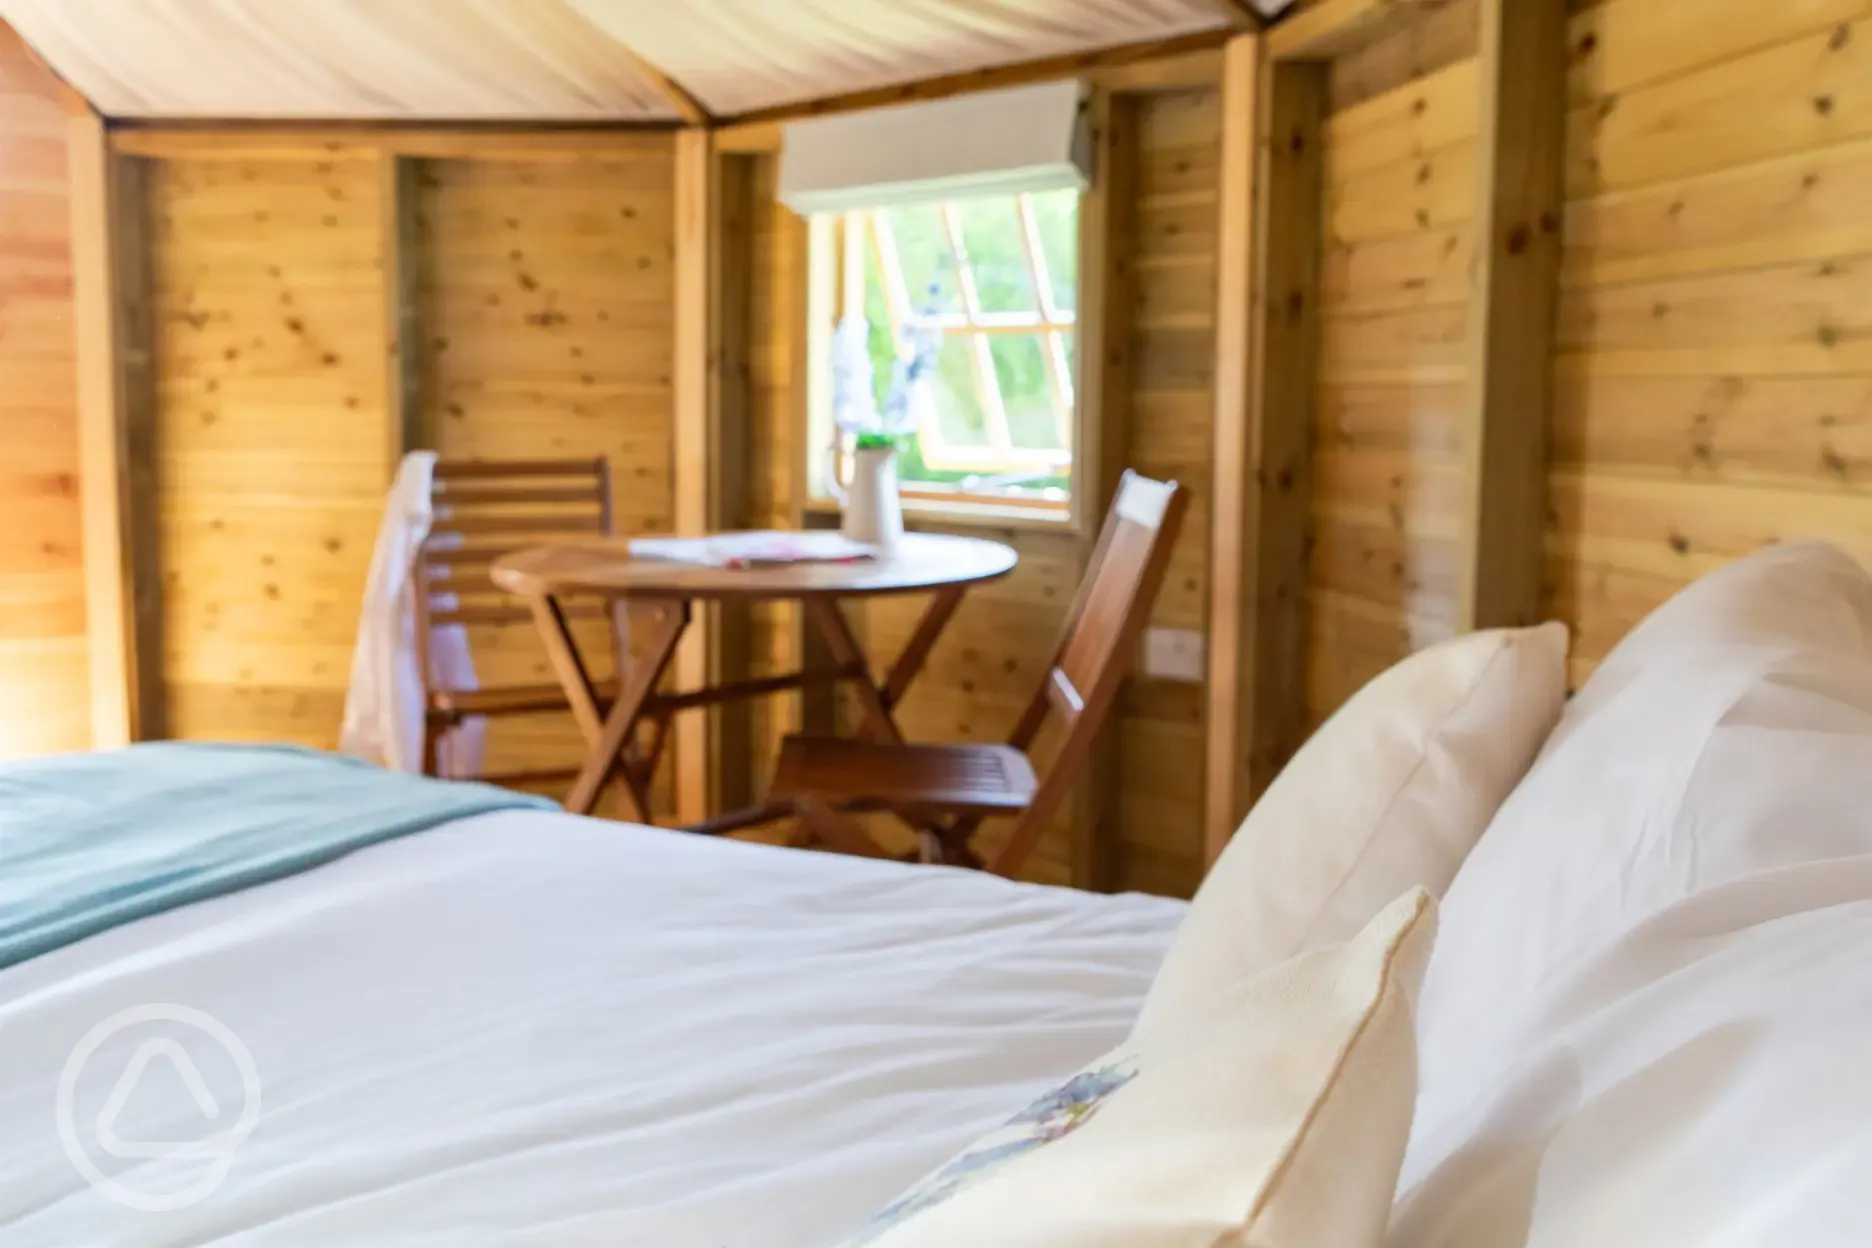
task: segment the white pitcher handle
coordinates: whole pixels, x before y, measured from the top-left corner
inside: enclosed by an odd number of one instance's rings
[[[839,479],[841,447],[840,439],[835,436],[827,448],[826,476],[825,478],[828,491],[841,508],[849,505],[849,495]]]

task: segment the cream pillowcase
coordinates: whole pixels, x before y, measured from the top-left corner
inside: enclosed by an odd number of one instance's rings
[[[1186,1026],[1231,986],[1306,950],[1348,939],[1399,893],[1419,885],[1440,896],[1507,796],[1529,768],[1565,705],[1567,635],[1564,625],[1548,624],[1528,629],[1482,632],[1436,645],[1401,661],[1362,689],[1309,740],[1256,804],[1200,889],[1142,1008],[1137,1033]]]
[[[888,1207],[842,1248],[1373,1248],[1383,1239],[1417,1092],[1412,1006],[1435,933],[1435,902],[1420,888],[1386,908],[1351,942],[1303,955],[1229,989],[1201,1028],[1134,1038],[1034,1102],[1002,1128],[984,1137]]]

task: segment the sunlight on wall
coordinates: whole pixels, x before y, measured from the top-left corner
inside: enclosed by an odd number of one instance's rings
[[[89,744],[89,704],[78,470],[75,339],[64,113],[52,81],[5,26],[0,23],[0,758],[82,748]]]

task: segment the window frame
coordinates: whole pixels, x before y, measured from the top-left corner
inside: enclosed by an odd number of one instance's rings
[[[1076,332],[1076,315],[1061,311],[1051,283],[1030,193],[1015,195],[1013,204],[1026,271],[1034,291],[1036,312],[993,312],[985,311],[955,204],[935,204],[949,254],[955,263],[960,312],[934,316],[920,315],[913,309],[889,216],[882,210],[856,211],[845,215],[846,266],[861,268],[867,246],[879,274],[893,339],[902,347],[916,327],[932,326],[968,345],[976,393],[987,425],[988,447],[962,447],[947,441],[939,421],[927,420],[917,435],[925,464],[939,471],[1009,471],[1027,468],[1069,470],[1073,459],[1075,392],[1064,336]],[[1001,381],[993,361],[991,338],[1003,334],[1039,339],[1054,419],[1064,450],[1023,449],[1013,443]],[[852,311],[849,289],[839,311],[840,318]]]
[[[1028,278],[1034,289],[1036,312],[993,313],[982,309],[954,205],[938,204],[950,252],[958,259],[958,296],[963,309],[936,320],[946,335],[969,338],[978,392],[994,395],[991,435],[1022,467],[1047,468],[1068,479],[1067,499],[960,491],[906,481],[901,490],[906,513],[914,517],[1004,527],[1084,529],[1087,449],[1096,433],[1089,426],[1084,376],[1092,365],[1082,336],[1074,353],[1066,351],[1066,334],[1080,336],[1085,319],[1088,191],[1079,197],[1075,246],[1081,268],[1075,283],[1077,308],[1070,312],[1060,308],[1029,194],[1013,196]],[[901,343],[914,315],[900,265],[891,263],[893,244],[888,219],[876,210],[817,215],[809,220],[807,318],[806,511],[826,513],[839,510],[827,486],[834,432],[831,410],[829,355],[835,326],[848,308],[864,308],[867,252],[876,258],[894,338]],[[1066,451],[1023,450],[1013,445],[990,350],[990,339],[1001,332],[1038,338]],[[969,461],[967,450],[944,442],[940,428],[925,428],[917,434],[926,464],[943,471],[1006,470],[1006,462]]]

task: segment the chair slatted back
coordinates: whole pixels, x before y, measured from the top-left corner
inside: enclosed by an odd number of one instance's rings
[[[1162,582],[1188,497],[1176,484],[1158,482],[1127,471],[1103,527],[1089,569],[1072,606],[1056,656],[1048,671],[1045,693],[1053,709],[1070,723],[1080,717],[1107,687],[1116,685],[1136,647],[1151,605]]]
[[[533,619],[528,608],[491,580],[491,564],[503,555],[543,541],[611,536],[614,530],[609,462],[600,457],[587,459],[438,462],[434,472],[432,528],[418,555],[413,577],[423,672],[430,672],[427,653],[431,630],[448,625],[495,626],[527,624]],[[614,613],[602,603],[570,607],[568,617],[614,619]]]
[[[1083,763],[1137,650],[1153,604],[1163,582],[1188,502],[1188,493],[1173,482],[1158,482],[1127,470],[1103,526],[1088,571],[1071,608],[1060,641],[1041,688],[1016,727],[1009,743],[1022,750],[1030,749],[1050,714],[1060,715],[1067,733],[1055,760],[998,859],[1016,863],[1033,849]]]

